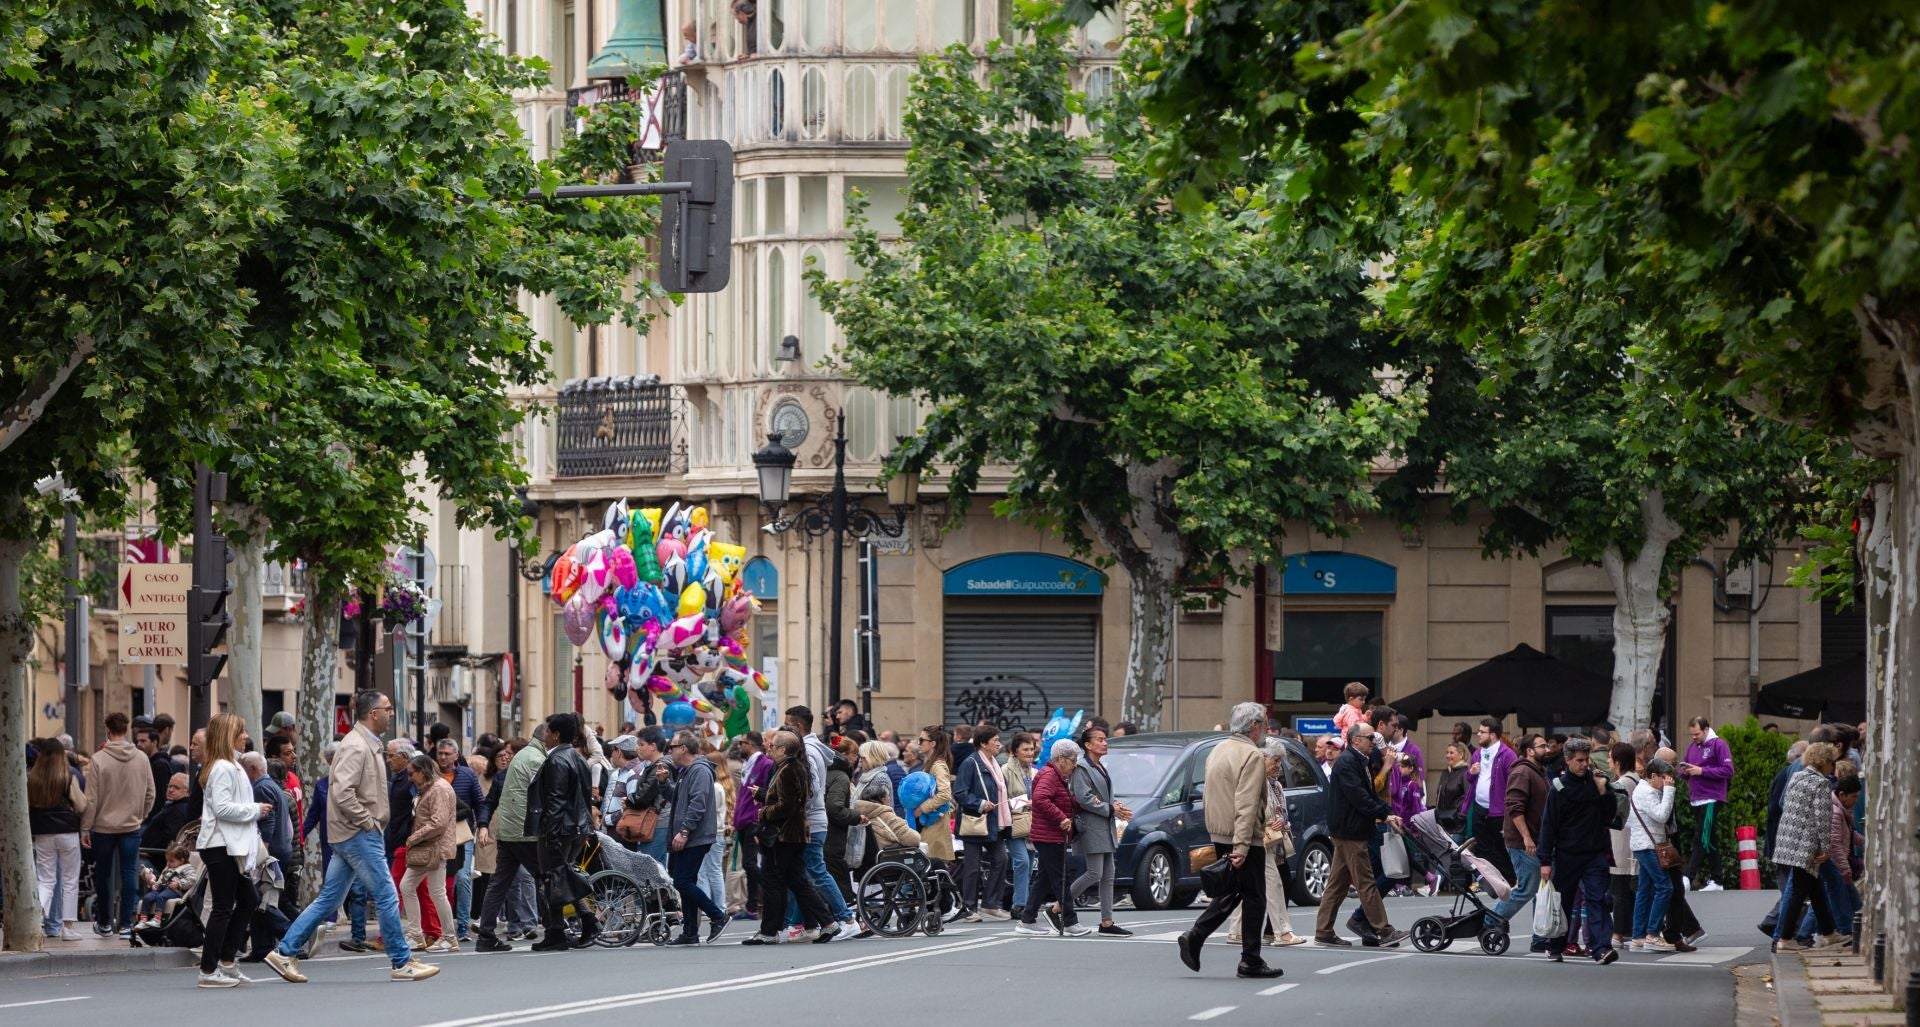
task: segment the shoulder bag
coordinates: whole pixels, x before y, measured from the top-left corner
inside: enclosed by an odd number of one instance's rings
[[[986,837],[989,833],[985,815],[970,814],[963,811],[960,818],[959,836],[964,838],[971,837]],[[969,760],[967,766],[963,767],[962,774],[972,773],[982,789],[986,789],[986,781],[980,780],[981,773],[974,760]]]
[[[1663,840],[1655,844],[1654,850],[1660,866],[1663,870],[1678,867],[1683,862],[1679,849],[1669,841]],[[1651,837],[1652,833],[1636,804],[1632,804],[1630,795],[1629,800],[1635,817],[1639,820],[1645,832]]]
[[[637,809],[628,805],[622,812],[613,829],[614,836],[623,843],[643,845],[651,842],[657,829],[659,815],[656,809],[651,806]]]

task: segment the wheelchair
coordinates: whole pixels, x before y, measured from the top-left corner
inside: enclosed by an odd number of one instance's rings
[[[630,946],[644,938],[657,946],[664,946],[672,937],[673,924],[678,920],[678,898],[657,862],[644,855],[627,851],[607,835],[599,834],[588,839],[576,868],[588,878],[589,892],[575,903],[563,907],[563,920],[569,941],[577,948],[581,929],[578,906],[592,912],[601,925],[601,933],[592,940],[595,946],[614,948]]]
[[[881,937],[900,938],[921,930],[930,937],[940,934],[946,924],[963,914],[958,889],[946,865],[931,859],[916,846],[881,849],[874,865],[861,875],[856,890],[857,914],[863,925]]]

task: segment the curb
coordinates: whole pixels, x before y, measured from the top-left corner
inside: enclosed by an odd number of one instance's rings
[[[76,976],[191,967],[198,962],[190,950],[178,948],[134,948],[129,946],[112,950],[79,952],[0,953],[0,982],[67,976]],[[330,938],[314,945],[314,956],[342,955],[336,940]]]
[[[1804,1027],[1823,1024],[1823,1018],[1808,987],[1805,963],[1796,952],[1789,952],[1783,961],[1778,952],[1771,955],[1776,1011],[1780,1027]]]

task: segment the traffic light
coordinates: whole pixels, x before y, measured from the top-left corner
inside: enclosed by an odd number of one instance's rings
[[[668,292],[709,293],[722,291],[729,282],[733,209],[733,150],[724,140],[678,140],[667,142],[663,156],[662,183],[690,183],[690,191],[668,194],[663,206],[659,281]]]
[[[226,607],[232,587],[227,568],[233,557],[225,537],[214,533],[211,504],[225,500],[226,474],[213,474],[203,467],[197,469],[194,506],[194,547],[192,567],[193,584],[188,594],[187,643],[188,681],[196,702],[202,701],[210,684],[219,676],[227,661],[227,653],[213,651],[224,645],[232,618]]]

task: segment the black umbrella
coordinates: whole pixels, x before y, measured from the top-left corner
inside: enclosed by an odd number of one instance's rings
[[[1542,653],[1524,643],[1511,650],[1410,695],[1393,700],[1392,705],[1416,718],[1432,711],[1445,715],[1487,715],[1500,717],[1513,713],[1526,726],[1588,726],[1607,719],[1612,687],[1610,680]]]
[[[1858,724],[1866,719],[1866,654],[1828,664],[1771,683],[1760,688],[1755,704],[1757,714]]]

